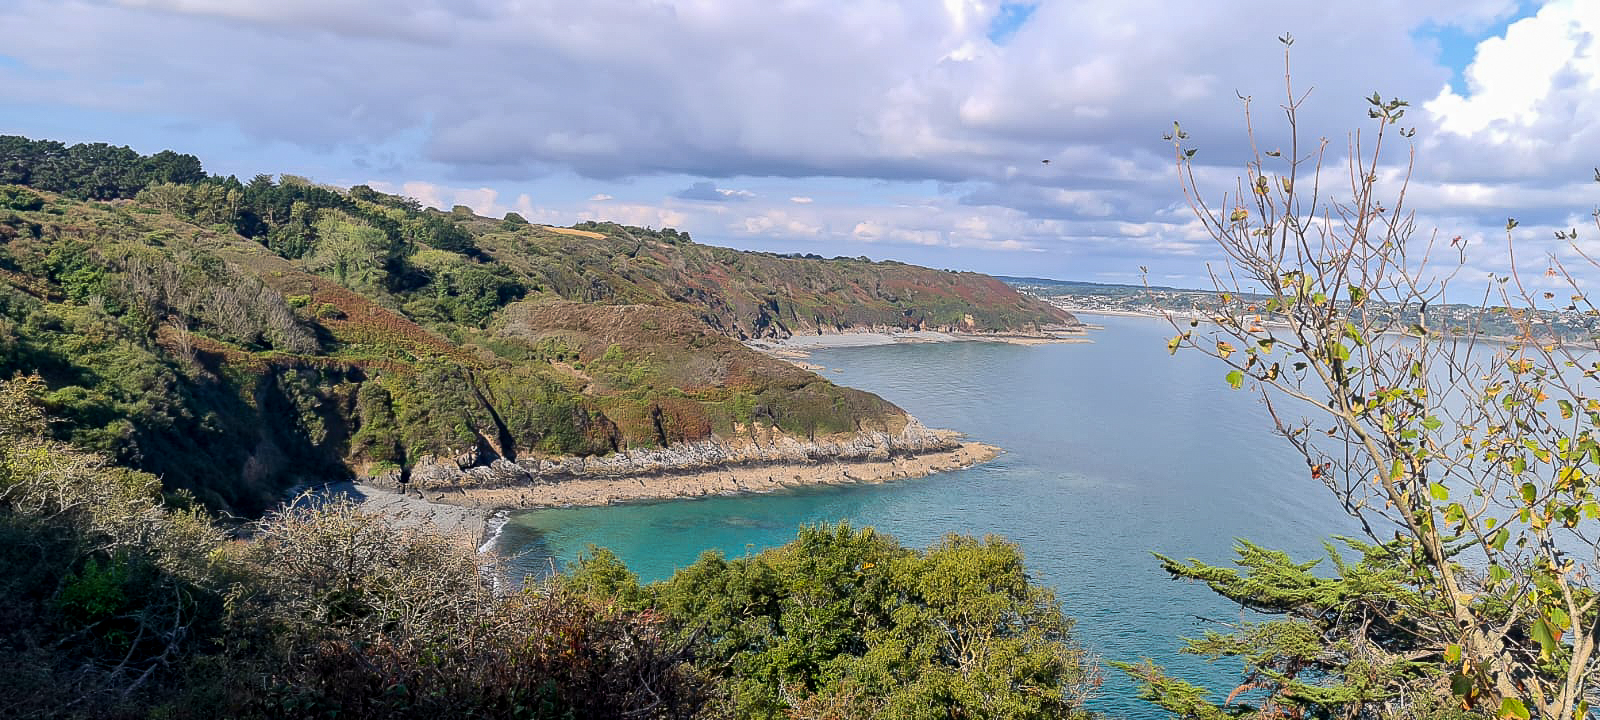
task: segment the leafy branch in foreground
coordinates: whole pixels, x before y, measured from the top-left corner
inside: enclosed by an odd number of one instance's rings
[[[1222,702],[1148,663],[1125,668],[1145,684],[1147,698],[1189,717],[1436,717],[1446,712],[1525,718],[1584,718],[1596,694],[1600,622],[1594,572],[1600,561],[1595,484],[1600,481],[1600,390],[1595,337],[1575,340],[1552,331],[1547,319],[1563,312],[1595,312],[1575,278],[1555,255],[1535,290],[1515,265],[1516,221],[1506,223],[1511,266],[1482,293],[1482,307],[1507,314],[1518,330],[1509,344],[1444,329],[1428,310],[1442,304],[1466,261],[1466,243],[1418,236],[1415,216],[1405,203],[1413,157],[1408,147],[1400,173],[1387,163],[1386,146],[1415,133],[1399,126],[1408,105],[1375,94],[1367,100],[1375,132],[1352,135],[1348,150],[1348,188],[1336,193],[1323,185],[1327,141],[1302,148],[1296,118],[1304,100],[1289,81],[1285,54],[1285,111],[1290,147],[1262,151],[1244,98],[1253,155],[1236,187],[1213,205],[1202,195],[1182,128],[1170,135],[1186,196],[1198,219],[1228,257],[1212,275],[1218,295],[1201,321],[1171,318],[1179,333],[1169,347],[1200,351],[1227,366],[1226,383],[1259,390],[1280,435],[1304,457],[1310,477],[1329,488],[1367,537],[1343,543],[1360,558],[1351,564],[1330,546],[1331,575],[1246,543],[1239,548],[1238,570],[1160,558],[1173,576],[1197,580],[1270,618],[1189,641],[1188,652],[1243,659],[1246,681]],[[1573,231],[1558,234],[1584,262]]]

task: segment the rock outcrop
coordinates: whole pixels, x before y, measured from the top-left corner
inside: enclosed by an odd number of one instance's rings
[[[959,446],[959,433],[929,429],[913,418],[897,433],[866,431],[813,440],[767,431],[751,432],[737,439],[716,439],[675,444],[666,448],[632,449],[603,456],[521,457],[513,461],[472,452],[446,458],[423,457],[405,477],[395,471],[368,478],[364,481],[382,487],[422,491],[501,488],[532,484],[556,483],[577,478],[616,478],[698,472],[716,469],[781,464],[807,464],[838,461],[880,461],[898,457],[951,450]]]

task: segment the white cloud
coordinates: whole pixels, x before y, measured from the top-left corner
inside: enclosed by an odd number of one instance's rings
[[[749,190],[720,188],[712,181],[696,181],[688,187],[674,193],[674,197],[687,200],[705,202],[721,202],[749,200],[756,196]]]
[[[1329,180],[1338,179],[1346,132],[1367,123],[1361,98],[1373,90],[1421,101],[1405,122],[1420,125],[1418,161],[1409,199],[1423,226],[1439,222],[1470,237],[1491,237],[1495,216],[1526,215],[1528,228],[1554,224],[1595,197],[1583,174],[1600,144],[1600,0],[1558,0],[1481,45],[1458,93],[1424,30],[1445,25],[1475,33],[1516,11],[1515,0],[1384,0],[1319,4],[1227,1],[1183,7],[1164,0],[1044,0],[1002,47],[985,37],[1000,4],[991,0],[748,3],[740,0],[592,0],[349,0],[15,0],[0,7],[0,26],[31,29],[8,35],[0,77],[12,107],[71,108],[75,125],[100,121],[111,142],[129,121],[233,128],[269,162],[272,148],[292,147],[322,156],[377,146],[389,171],[335,170],[335,177],[386,175],[373,184],[441,208],[463,203],[488,216],[514,210],[539,223],[607,219],[756,243],[806,242],[847,254],[862,241],[959,266],[982,266],[987,251],[1044,251],[1057,272],[1124,271],[1146,260],[1188,276],[1216,253],[1187,213],[1161,133],[1178,118],[1200,149],[1196,171],[1208,199],[1230,190],[1249,155],[1235,91],[1253,96],[1263,147],[1281,147],[1282,68],[1275,34],[1293,31],[1296,84],[1316,88],[1301,117],[1306,139],[1330,137]],[[531,195],[575,198],[570,203],[533,203],[525,185],[569,177],[582,190]],[[662,202],[630,202],[653,180]],[[1533,255],[1550,244],[1529,234]]]
[[[670,208],[638,204],[608,203],[602,206],[593,205],[575,212],[575,219],[562,224],[589,220],[618,222],[622,224],[658,228],[670,227],[685,228],[689,226],[689,215],[681,211]]]
[[[733,232],[749,235],[767,235],[787,239],[793,239],[817,236],[823,232],[824,227],[814,221],[801,218],[780,210],[772,210],[759,215],[746,217],[729,227]]]
[[[1563,112],[1573,108],[1574,103],[1587,104],[1600,94],[1600,47],[1596,47],[1600,26],[1600,2],[1589,0],[1565,0],[1542,7],[1536,15],[1510,24],[1504,36],[1487,39],[1478,46],[1476,58],[1466,70],[1467,93],[1463,96],[1447,86],[1424,107],[1434,116],[1441,131],[1466,136],[1480,135],[1496,144],[1516,140],[1520,132],[1540,124],[1551,111]]]

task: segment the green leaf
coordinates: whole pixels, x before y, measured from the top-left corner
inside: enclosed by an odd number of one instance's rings
[[[1359,347],[1365,347],[1366,344],[1359,331],[1353,323],[1347,321],[1342,331],[1345,337],[1349,338]]]
[[[1430,494],[1435,501],[1442,502],[1447,501],[1449,496],[1448,489],[1442,483],[1434,482],[1429,485]]]
[[[1428,431],[1436,431],[1442,427],[1442,423],[1436,416],[1427,416],[1422,423],[1424,428]]]
[[[1466,697],[1472,692],[1473,686],[1472,678],[1463,674],[1452,674],[1450,684],[1452,693],[1459,697]]]
[[[1242,372],[1238,370],[1234,370],[1227,374],[1225,379],[1233,389],[1239,389],[1242,385],[1244,377]]]
[[[1175,336],[1169,340],[1167,346],[1169,353],[1174,355],[1182,342],[1186,338],[1187,333]]]
[[[1452,643],[1447,646],[1444,653],[1444,658],[1449,665],[1458,666],[1461,661],[1462,653],[1460,645]],[[1456,691],[1455,694],[1460,695],[1464,695],[1465,691]],[[1455,690],[1455,681],[1453,678],[1452,683],[1452,689]]]
[[[1518,720],[1529,720],[1530,714],[1523,702],[1519,699],[1515,698],[1505,698],[1502,702],[1499,714],[1501,718],[1515,718]]]
[[[1542,618],[1534,620],[1531,630],[1532,637],[1541,645],[1541,658],[1548,659],[1555,651],[1558,646],[1557,642],[1547,622]]]

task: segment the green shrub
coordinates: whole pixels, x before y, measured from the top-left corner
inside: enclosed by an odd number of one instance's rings
[[[21,187],[6,185],[0,185],[0,209],[8,209],[20,211],[37,211],[44,207],[44,200],[40,196]]]

